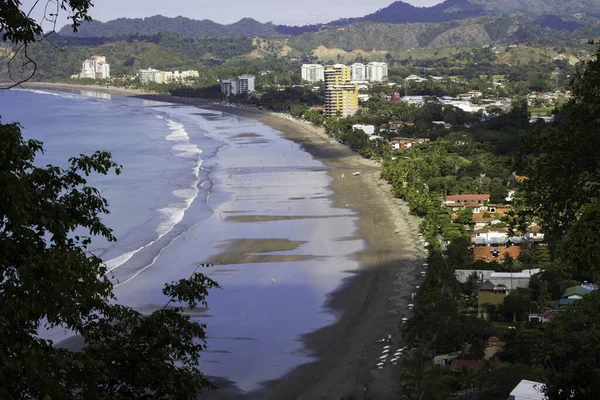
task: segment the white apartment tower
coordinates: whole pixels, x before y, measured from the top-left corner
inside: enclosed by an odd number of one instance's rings
[[[387,63],[381,62],[370,62],[366,67],[366,77],[368,81],[373,82],[382,82],[388,75],[388,67]]]
[[[324,66],[317,64],[303,64],[301,72],[303,80],[308,82],[313,83],[321,81],[324,81]]]
[[[236,79],[237,93],[235,94],[247,93],[251,93],[255,92],[255,77],[250,75],[241,75],[243,76],[238,76]]]
[[[351,80],[354,81],[365,81],[366,79],[366,67],[364,64],[360,63],[355,63],[351,65]]]
[[[106,79],[110,78],[110,65],[106,61],[105,56],[93,56],[82,63],[82,69],[79,75],[79,78],[102,79]]]
[[[227,96],[240,94],[243,93],[253,93],[255,90],[255,77],[250,75],[243,75],[233,79],[221,80],[221,92]]]
[[[221,92],[227,96],[233,95],[237,94],[237,89],[236,80],[234,79],[228,79],[226,80],[221,80]]]
[[[186,81],[190,79],[199,77],[199,72],[194,70],[182,71],[183,72],[175,71],[162,71],[154,69],[148,68],[150,69],[142,69],[138,70],[138,77],[140,84],[146,84],[150,82],[161,83],[167,83],[175,81]]]
[[[157,77],[159,76],[160,72],[159,70],[148,68],[150,69],[142,69],[138,70],[138,75],[139,83],[142,84],[146,84],[150,82],[157,82]]]

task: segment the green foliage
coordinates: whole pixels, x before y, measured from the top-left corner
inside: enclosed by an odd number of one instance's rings
[[[508,191],[506,187],[500,186],[496,186],[495,188],[491,190],[490,195],[490,203],[495,204],[505,204],[506,202],[506,198],[508,194]]]
[[[275,26],[269,23],[263,24],[250,18],[245,18],[233,24],[223,25],[207,20],[195,20],[180,16],[171,18],[159,15],[146,18],[121,18],[105,22],[96,21],[81,26],[78,33],[74,34],[71,30],[64,28],[60,30],[61,35],[83,37],[117,37],[139,35],[149,35],[164,32],[172,32],[188,37],[229,37],[242,36],[246,37],[259,36],[272,36],[276,34]]]
[[[537,211],[543,222],[544,232],[551,245],[556,245],[561,241],[583,211],[585,206],[593,203],[599,194],[597,181],[598,169],[600,164],[599,139],[597,120],[600,115],[600,108],[595,100],[600,90],[600,62],[596,60],[587,63],[582,71],[578,73],[573,82],[573,98],[560,109],[557,117],[560,123],[556,126],[543,132],[538,136],[528,135],[525,139],[520,156],[521,163],[530,179],[524,183],[527,204]]]
[[[13,0],[8,1],[4,0],[0,9],[0,30],[2,33],[2,40],[18,44],[27,45],[37,41],[39,36],[44,33],[43,29],[39,21],[31,17],[31,12],[25,12],[22,8],[21,2]],[[93,6],[91,0],[61,0],[56,6],[58,12],[58,5],[62,11],[67,13],[71,24],[65,29],[77,32],[83,22],[90,22],[91,18],[88,14],[89,9]],[[44,18],[49,21],[55,20],[58,16],[50,13],[44,10]],[[37,1],[31,8],[33,10],[37,5]]]
[[[458,215],[456,221],[457,222],[464,225],[472,225],[473,223],[473,212],[472,208],[466,207],[464,208],[458,212]]]
[[[473,257],[473,253],[471,247],[471,238],[467,236],[460,236],[449,243],[447,247],[447,259],[448,265],[456,269],[460,269],[466,267],[472,263]]]
[[[507,295],[502,306],[502,312],[506,320],[511,321],[521,321],[526,319],[532,307],[532,295],[530,289],[526,288],[516,288],[518,289],[511,290],[508,296]]]
[[[93,236],[102,236],[109,241],[115,240],[111,230],[102,223],[101,214],[108,213],[108,204],[97,189],[87,186],[87,176],[94,174],[120,173],[121,167],[113,162],[109,153],[102,152],[70,158],[68,168],[52,166],[38,167],[34,165],[35,155],[43,151],[42,144],[36,140],[23,141],[19,124],[0,124],[0,277],[0,333],[5,351],[0,354],[0,398],[57,398],[66,399],[85,398],[108,399],[152,398],[161,399],[195,399],[200,390],[214,387],[198,369],[200,353],[205,347],[205,325],[191,319],[184,310],[192,310],[199,304],[206,305],[208,290],[219,285],[202,274],[194,274],[188,279],[166,285],[163,294],[171,299],[165,307],[148,315],[114,303],[113,285],[106,275],[107,269],[103,261],[87,250]],[[79,352],[56,348],[53,343],[38,336],[38,331],[44,328],[62,328],[80,336],[86,345]]]
[[[548,397],[554,399],[593,399],[597,398],[600,382],[600,365],[598,359],[598,350],[600,346],[600,315],[597,311],[600,306],[600,292],[595,291],[574,303],[563,307],[546,331],[539,347],[539,356],[543,363],[552,373],[548,373],[546,392]]]
[[[515,388],[522,379],[538,382],[543,381],[544,375],[541,369],[532,367],[529,364],[504,364],[500,367],[488,370],[484,368],[476,379],[477,385],[482,389],[478,394],[477,399],[482,400],[503,400],[507,398],[509,393]]]

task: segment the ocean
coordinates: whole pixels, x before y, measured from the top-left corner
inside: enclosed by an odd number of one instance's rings
[[[3,123],[18,121],[23,127],[23,137],[42,140],[46,152],[35,161],[40,165],[51,164],[67,166],[69,157],[101,150],[110,151],[115,162],[124,166],[122,175],[92,176],[89,180],[109,202],[110,214],[103,216],[103,221],[119,240],[113,244],[99,239],[93,240],[92,251],[107,263],[118,301],[145,312],[164,307],[167,301],[160,291],[165,283],[188,277],[202,264],[211,263],[215,266],[198,269],[219,282],[223,289],[210,291],[207,308],[194,316],[207,325],[208,349],[202,356],[202,370],[206,375],[227,378],[243,391],[260,390],[262,382],[279,378],[295,367],[312,360],[300,340],[302,335],[335,322],[339,316],[324,307],[327,296],[338,288],[359,266],[354,255],[365,247],[363,241],[356,238],[358,215],[348,208],[335,208],[331,199],[330,180],[326,167],[277,131],[256,121],[229,114],[193,107],[85,91],[61,92],[33,90],[11,90],[0,93],[0,114]],[[65,338],[65,331],[51,332],[51,339],[59,341]]]

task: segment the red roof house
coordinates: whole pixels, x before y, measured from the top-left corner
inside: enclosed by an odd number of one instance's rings
[[[461,194],[459,195],[453,195],[445,196],[441,198],[445,204],[454,203],[477,203],[481,204],[486,201],[490,201],[490,194]]]

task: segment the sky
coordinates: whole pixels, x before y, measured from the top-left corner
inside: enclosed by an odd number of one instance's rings
[[[298,25],[328,22],[339,18],[364,16],[390,4],[395,0],[229,0],[224,2],[212,0],[93,0],[94,6],[90,13],[93,19],[101,21],[106,21],[122,17],[135,18],[147,17],[159,14],[170,17],[183,16],[194,19],[209,19],[219,23],[230,23],[235,22],[245,17],[250,17],[262,22],[270,21],[277,24]],[[432,6],[443,0],[403,0],[416,6]],[[37,0],[21,0],[24,8],[30,8]],[[44,1],[40,1],[37,8],[38,12],[31,16],[39,17]],[[65,24],[66,20],[61,18],[58,23],[58,28]],[[43,30],[49,30],[47,22]]]

